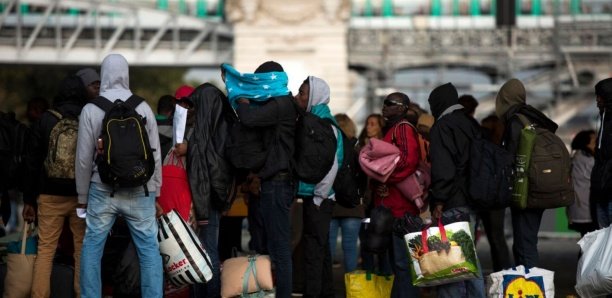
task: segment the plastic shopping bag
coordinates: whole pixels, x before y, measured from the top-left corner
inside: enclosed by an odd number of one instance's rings
[[[198,238],[187,223],[183,220],[176,210],[173,210],[167,214],[162,215],[158,220],[159,228],[158,237],[160,252],[162,256],[164,270],[168,275],[170,282],[177,287],[181,287],[189,284],[202,283],[209,281],[212,277],[212,264],[210,258],[201,244]]]
[[[409,249],[409,253],[411,258],[411,271],[413,284],[416,286],[431,286],[450,283],[475,278],[479,276],[477,258],[472,235],[470,231],[469,222],[465,221],[443,225],[441,219],[438,219],[438,225],[427,228],[420,232],[406,234],[404,237]]]
[[[189,221],[189,217],[192,200],[191,193],[187,173],[185,167],[185,157],[176,156],[173,148],[168,153],[164,160],[162,168],[162,179],[163,183],[161,187],[160,194],[158,202],[162,208],[164,213],[167,213],[174,209],[176,209],[185,221]]]
[[[578,266],[576,279],[577,283],[575,287],[578,294],[582,297],[597,297],[606,295],[612,293],[612,226],[586,234],[578,243],[583,253],[578,263]]]
[[[361,270],[357,270],[344,275],[345,280],[346,294],[346,298],[371,298],[390,297],[394,278],[393,276],[383,276]]]
[[[493,273],[487,277],[487,297],[492,298],[521,297],[529,297],[550,298],[554,298],[554,272],[536,267],[527,270],[523,265],[517,267]]]

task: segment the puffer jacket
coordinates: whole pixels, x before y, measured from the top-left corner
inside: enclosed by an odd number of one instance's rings
[[[224,157],[224,152],[229,133],[229,116],[232,112],[225,96],[218,88],[206,82],[195,89],[190,98],[194,103],[196,121],[194,132],[188,145],[187,164],[187,169],[195,214],[196,220],[200,221],[208,219],[211,208],[221,211],[228,210],[234,191],[234,182],[231,165]]]

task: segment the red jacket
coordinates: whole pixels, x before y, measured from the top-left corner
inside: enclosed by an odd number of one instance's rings
[[[386,134],[383,139],[384,141],[395,144],[400,149],[400,159],[395,169],[385,184],[373,180],[372,185],[375,206],[383,205],[391,209],[393,216],[400,219],[407,212],[417,216],[420,212],[414,203],[403,197],[399,190],[395,187],[395,183],[400,182],[416,171],[419,158],[419,147],[415,130],[410,125],[405,122],[399,122],[392,127]]]

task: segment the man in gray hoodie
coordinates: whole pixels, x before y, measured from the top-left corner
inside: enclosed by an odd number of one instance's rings
[[[331,168],[325,177],[316,184],[310,184],[300,181],[298,188],[297,196],[303,200],[304,235],[302,241],[304,248],[304,272],[306,277],[304,281],[304,297],[333,297],[334,293],[331,254],[329,247],[329,230],[335,199],[335,194],[332,187],[343,158],[343,146],[341,133],[333,117],[328,106],[330,99],[330,88],[324,80],[310,75],[300,87],[295,99],[299,107],[322,119],[326,119],[336,125],[332,125],[337,142],[335,158]]]
[[[147,184],[148,197],[142,187],[116,189],[111,197],[113,189],[101,181],[95,161],[97,140],[102,130],[102,124],[105,112],[95,104],[89,103],[83,109],[80,116],[76,160],[76,183],[79,203],[87,206],[86,220],[87,224],[81,259],[81,297],[101,297],[101,265],[102,252],[109,232],[117,216],[124,217],[128,225],[139,256],[141,279],[141,292],[143,297],[163,297],[163,287],[162,265],[157,238],[158,229],[156,221],[156,198],[161,186],[161,161],[159,139],[155,116],[147,103],[142,101],[135,109],[145,120],[150,146],[154,149],[155,172]],[[100,96],[113,102],[118,99],[125,102],[132,94],[129,88],[129,76],[128,63],[122,55],[111,54],[104,59],[101,66],[101,77]]]

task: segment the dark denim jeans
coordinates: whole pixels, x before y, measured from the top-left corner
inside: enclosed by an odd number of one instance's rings
[[[334,297],[334,291],[331,255],[329,247],[329,229],[333,211],[334,201],[329,199],[324,199],[320,206],[316,206],[312,197],[304,198],[304,232],[302,240],[304,247],[304,271],[305,275],[304,286],[304,297]]]
[[[294,198],[295,190],[295,182],[289,177],[283,178],[274,178],[262,181],[261,188],[261,212],[263,219],[266,235],[268,250],[272,263],[275,278],[276,290],[276,297],[282,298],[291,297],[292,289],[292,269],[291,246],[291,238],[290,209]]]
[[[420,290],[412,284],[412,280],[410,268],[410,259],[407,245],[403,237],[397,236],[394,232],[392,238],[393,246],[391,252],[393,258],[393,262],[392,266],[395,277],[394,278],[391,294],[391,298],[400,298],[405,297],[416,298],[420,297]]]
[[[515,265],[523,265],[528,268],[537,267],[539,262],[539,257],[537,245],[538,241],[538,234],[541,221],[543,215],[544,209],[525,209],[523,210],[512,208],[512,214],[513,234],[514,240],[513,249]]]
[[[221,288],[220,281],[220,261],[218,247],[220,216],[220,212],[212,208],[210,208],[209,215],[208,224],[201,225],[199,226],[198,237],[206,250],[211,260],[213,266],[212,270],[213,276],[211,280],[204,284],[195,284],[192,289],[192,293],[191,297],[197,298],[204,297],[213,298],[220,297],[220,292]]]

